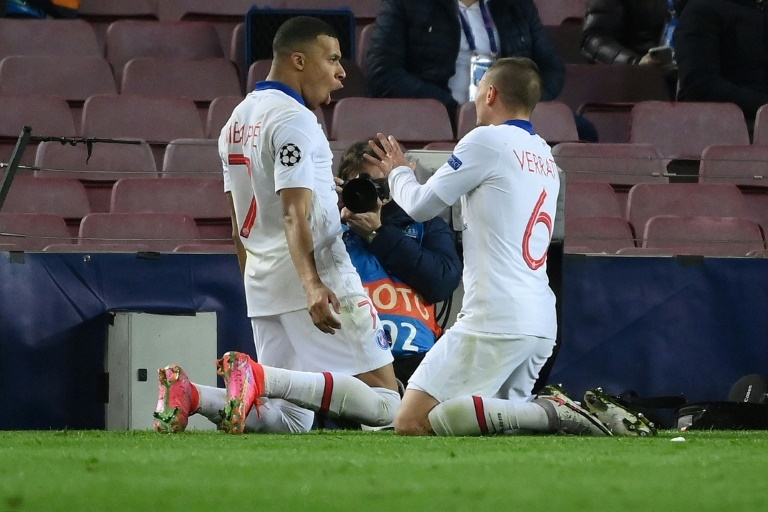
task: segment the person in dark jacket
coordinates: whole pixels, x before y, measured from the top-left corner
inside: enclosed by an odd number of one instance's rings
[[[542,101],[554,100],[562,90],[565,79],[565,68],[553,45],[545,33],[533,0],[383,0],[381,10],[376,20],[366,61],[366,75],[370,94],[375,97],[434,98],[444,103],[453,119],[458,106],[467,101],[464,89],[452,91],[449,83],[456,73],[469,74],[468,58],[472,52],[463,25],[469,16],[462,21],[460,11],[480,8],[489,14],[490,23],[480,23],[479,30],[471,30],[478,50],[488,45],[498,57],[520,56],[530,58],[538,65],[543,81]],[[457,62],[466,62],[460,70]]]
[[[386,330],[390,336],[396,377],[405,384],[425,354],[434,344],[442,332],[436,318],[435,304],[450,298],[461,280],[462,265],[457,249],[453,230],[440,217],[421,223],[413,221],[394,201],[385,200],[379,208],[371,212],[354,214],[344,207],[341,214],[348,228],[343,237],[353,264],[356,268]],[[379,168],[366,161],[363,154],[376,155],[366,142],[357,142],[347,150],[341,160],[338,176],[341,182],[346,182],[364,172],[368,173],[374,179],[382,177]]]
[[[649,49],[660,46],[665,27],[671,16],[668,0],[587,0],[582,32],[582,54],[591,62],[607,64],[663,64],[648,54]]]
[[[768,8],[763,0],[689,0],[681,14],[679,25],[675,34],[675,44],[679,71],[680,83],[678,101],[731,102],[737,104],[742,110],[748,122],[752,123],[759,107],[768,102]]]

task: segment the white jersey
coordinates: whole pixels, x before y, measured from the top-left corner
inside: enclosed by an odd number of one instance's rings
[[[326,137],[313,112],[306,108],[302,99],[295,91],[278,82],[260,82],[235,110],[219,136],[219,150],[223,163],[225,191],[232,193],[237,223],[247,255],[244,281],[249,317],[275,315],[307,308],[307,299],[291,258],[284,229],[282,204],[278,192],[287,188],[305,188],[313,191],[310,224],[314,243],[316,264],[321,280],[339,297],[365,292],[341,239],[342,231],[332,170],[332,154]]]
[[[549,147],[543,139],[534,134],[530,123],[526,121],[510,121],[502,125],[477,127],[461,139],[447,163],[440,167],[425,185],[446,204],[453,204],[461,198],[465,227],[463,234],[464,260],[463,282],[465,293],[457,323],[470,330],[488,333],[508,333],[554,339],[557,331],[554,294],[549,287],[546,271],[546,257],[553,229],[560,182],[557,169]],[[419,186],[408,175],[409,169],[401,166],[389,176],[394,198],[407,212],[415,205],[408,205],[409,195],[403,193],[404,186]]]

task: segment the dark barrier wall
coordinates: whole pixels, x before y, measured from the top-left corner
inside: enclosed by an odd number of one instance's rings
[[[597,384],[615,393],[631,387],[641,394],[685,394],[690,401],[725,399],[731,384],[747,373],[768,373],[768,259],[701,259],[694,261],[666,258],[591,257],[566,255],[563,270],[563,345],[550,378],[576,395]],[[170,254],[151,259],[123,254],[25,254],[23,263],[11,263],[8,253],[0,253],[0,429],[63,429],[104,428],[104,349],[110,310],[184,313],[215,310],[218,318],[218,354],[230,349],[253,353],[250,325],[247,319],[241,281],[235,255]]]

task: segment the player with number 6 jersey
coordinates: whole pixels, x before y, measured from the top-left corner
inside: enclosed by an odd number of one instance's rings
[[[455,324],[448,329],[439,343],[432,348],[411,377],[395,422],[395,430],[402,435],[474,435],[528,431],[610,435],[610,431],[586,410],[560,396],[532,398],[532,389],[542,367],[552,353],[557,330],[554,294],[547,284],[546,259],[553,229],[560,183],[558,171],[548,145],[535,132],[529,117],[541,95],[542,83],[536,64],[525,58],[503,58],[495,61],[481,79],[476,100],[478,126],[458,142],[451,158],[420,186],[394,138],[378,134],[383,151],[370,141],[380,160],[369,158],[387,175],[394,200],[416,221],[425,221],[460,199],[464,218],[464,300]]]

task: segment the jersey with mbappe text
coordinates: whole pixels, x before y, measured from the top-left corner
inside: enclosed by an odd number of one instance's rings
[[[278,82],[260,82],[234,111],[219,137],[219,151],[223,162],[226,191],[231,192],[241,239],[246,250],[245,288],[249,317],[266,316],[307,308],[307,299],[290,256],[284,229],[283,211],[279,191],[286,188],[304,188],[312,190],[312,208],[309,221],[313,236],[317,269],[322,280],[340,298],[347,295],[364,293],[360,279],[350,261],[341,238],[342,232],[332,171],[332,152],[315,115],[305,107],[302,99],[295,91]]]

